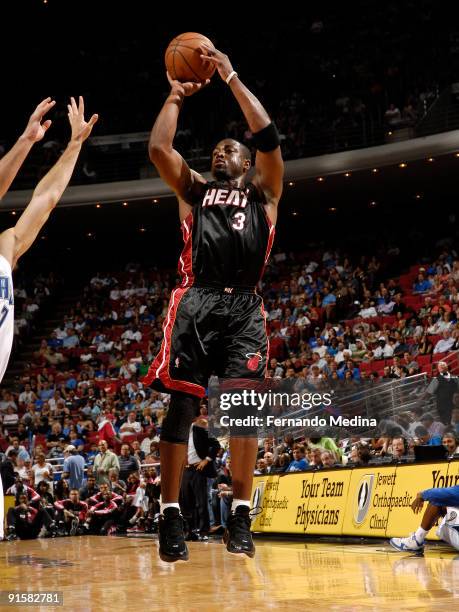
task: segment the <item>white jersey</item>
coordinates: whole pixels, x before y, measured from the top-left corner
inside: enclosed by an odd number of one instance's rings
[[[12,347],[14,336],[14,300],[12,274],[11,266],[4,256],[0,254],[0,382],[1,382],[7,367]]]

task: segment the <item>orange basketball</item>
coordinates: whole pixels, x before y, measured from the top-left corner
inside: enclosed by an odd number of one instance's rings
[[[172,40],[168,46],[165,53],[165,62],[167,70],[172,79],[184,82],[201,82],[212,77],[215,71],[215,67],[212,63],[201,58],[202,50],[200,47],[201,43],[205,43],[214,49],[213,43],[206,37],[198,33],[188,32],[179,35]]]

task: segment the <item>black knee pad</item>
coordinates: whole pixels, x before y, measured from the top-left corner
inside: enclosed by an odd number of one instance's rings
[[[162,424],[160,439],[171,443],[180,444],[187,444],[191,425],[195,417],[199,415],[200,399],[193,395],[177,392],[172,392],[169,408],[166,416]]]

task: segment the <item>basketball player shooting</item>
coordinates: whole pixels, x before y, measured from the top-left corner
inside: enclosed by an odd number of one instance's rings
[[[71,129],[70,141],[60,158],[38,184],[33,193],[32,198],[14,227],[7,229],[0,234],[0,382],[1,382],[8,364],[14,338],[14,300],[12,271],[19,259],[31,246],[61,197],[71,178],[83,143],[89,136],[99,116],[93,115],[87,123],[84,118],[84,101],[80,96],[78,106],[73,97],[68,107],[68,116]],[[35,112],[33,131],[41,139],[51,121],[40,124],[45,112],[53,105],[48,98],[38,106]],[[0,477],[0,541],[3,536],[3,491]]]
[[[251,154],[247,147],[232,139],[221,140],[212,151],[211,169],[214,180],[209,181],[190,168],[173,146],[179,113],[185,98],[201,90],[208,82],[178,82],[167,75],[172,88],[153,126],[149,144],[150,158],[164,180],[177,195],[184,242],[184,248],[179,261],[182,283],[172,293],[164,328],[164,337],[160,350],[143,382],[171,393],[170,408],[162,425],[160,446],[162,503],[159,527],[159,554],[164,561],[188,560],[188,554],[178,500],[181,477],[187,458],[187,445],[191,422],[199,411],[199,403],[212,372],[226,379],[242,378],[263,379],[266,371],[268,346],[262,300],[254,289],[262,275],[272,245],[279,201],[283,183],[283,164],[277,131],[261,103],[240,80],[227,55],[203,43],[201,59],[214,64],[222,80],[229,86],[247,121],[257,150],[254,177],[249,182],[247,175],[251,165]],[[224,538],[228,551],[253,557],[255,550],[251,536],[249,512],[253,473],[257,450],[257,437],[232,437],[230,441],[234,498]],[[199,470],[202,462],[188,468]]]

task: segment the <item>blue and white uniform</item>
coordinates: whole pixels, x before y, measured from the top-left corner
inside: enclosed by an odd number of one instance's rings
[[[428,489],[422,492],[422,498],[426,501],[434,505],[439,506],[446,507],[447,513],[442,519],[437,530],[437,536],[448,543],[455,548],[459,550],[459,486],[452,486],[454,487]]]
[[[2,380],[8,364],[13,342],[14,334],[14,303],[13,286],[11,265],[3,255],[0,255],[0,383]],[[3,512],[4,507],[2,481],[0,476],[0,540],[3,539],[3,525],[4,521]]]

